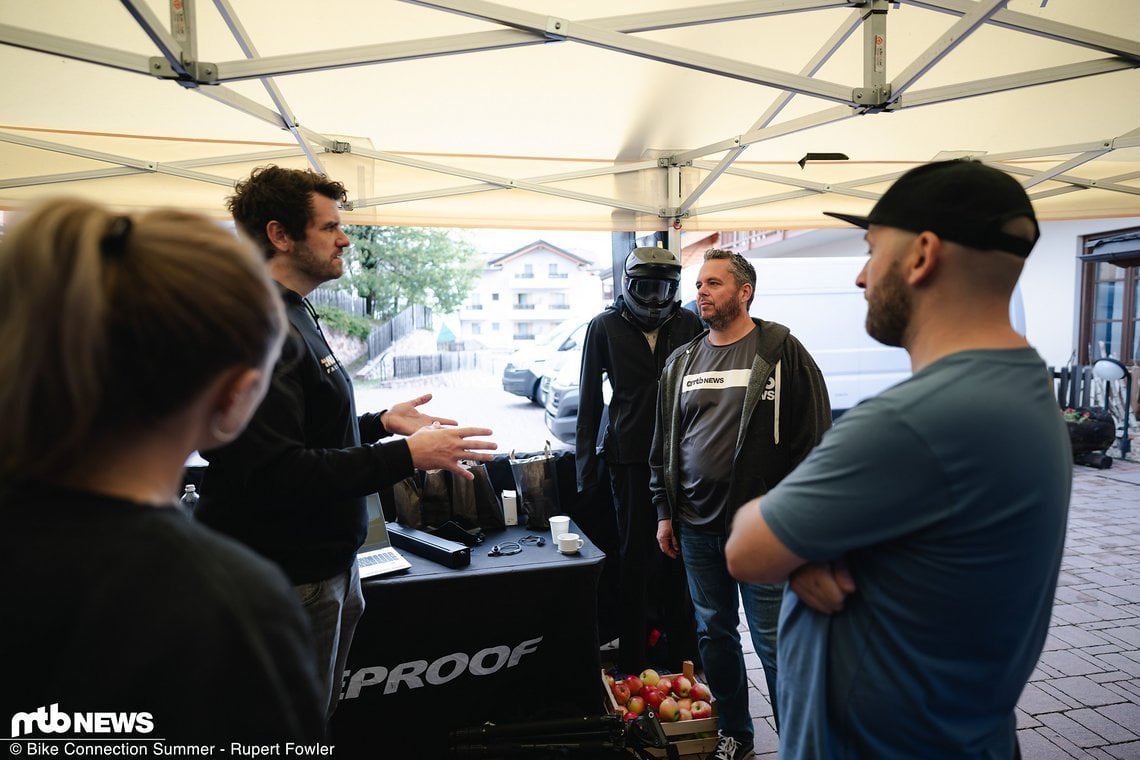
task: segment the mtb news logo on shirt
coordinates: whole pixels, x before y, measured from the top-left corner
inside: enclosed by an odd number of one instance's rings
[[[70,713],[60,711],[58,703],[54,703],[49,706],[42,706],[31,712],[19,712],[12,715],[10,738],[16,738],[34,733],[41,734],[150,734],[154,729],[154,718],[150,712],[132,712],[128,713],[102,712]]]
[[[690,374],[685,375],[682,380],[682,392],[710,387],[717,388],[744,388],[748,386],[751,373],[751,369],[736,369],[738,370],[714,371]]]

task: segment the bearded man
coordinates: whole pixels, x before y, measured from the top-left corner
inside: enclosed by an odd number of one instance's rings
[[[756,281],[755,269],[742,255],[713,248],[706,252],[696,285],[699,311],[709,328],[669,357],[660,379],[656,428],[650,457],[652,493],[658,516],[657,542],[667,557],[682,557],[695,610],[698,644],[705,675],[718,703],[720,738],[709,760],[744,760],[753,756],[754,731],[748,705],[748,685],[738,629],[738,610],[742,602],[754,646],[762,662],[773,710],[776,717],[776,635],[783,585],[739,583],[729,575],[724,552],[735,510],[746,501],[767,492],[803,460],[831,425],[831,410],[823,376],[812,357],[784,325],[749,317]]]
[[[901,176],[866,216],[830,214],[865,229],[870,257],[856,281],[868,300],[867,332],[886,345],[903,347],[911,357],[912,377],[851,409],[798,469],[778,487],[738,511],[726,553],[733,577],[752,582],[778,582],[791,577],[780,625],[780,757],[1019,758],[1015,707],[1046,640],[1064,543],[1073,466],[1068,439],[1043,359],[1009,323],[1009,299],[1039,232],[1031,202],[1018,181],[997,168],[966,160],[921,165]]]

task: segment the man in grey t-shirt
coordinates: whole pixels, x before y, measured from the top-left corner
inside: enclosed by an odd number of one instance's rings
[[[682,497],[678,502],[677,516],[694,528],[716,530],[723,523],[729,482],[731,477],[736,438],[733,434],[739,427],[752,367],[759,343],[759,330],[751,323],[746,336],[726,345],[715,345],[709,335],[694,345],[691,362],[682,380],[680,398],[682,427],[686,432],[680,442],[682,467],[680,471]],[[762,393],[758,404],[767,418],[772,416],[773,397]]]
[[[736,760],[751,757],[754,731],[748,706],[748,686],[738,630],[738,610],[742,603],[753,642],[762,664],[775,711],[776,683],[776,628],[783,585],[739,584],[729,576],[723,550],[734,511],[746,500],[766,492],[803,459],[830,425],[830,405],[821,372],[805,349],[784,326],[748,316],[755,285],[755,269],[741,255],[713,249],[706,253],[697,283],[699,312],[711,329],[675,352],[666,363],[659,387],[657,424],[650,459],[654,503],[658,511],[658,544],[667,556],[683,558],[695,609],[699,649],[706,678],[718,703],[721,738],[710,758]]]

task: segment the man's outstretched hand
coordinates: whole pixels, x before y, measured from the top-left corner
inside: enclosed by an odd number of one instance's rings
[[[437,423],[442,426],[455,426],[459,423],[455,420],[427,415],[421,412],[418,408],[432,399],[432,393],[426,393],[416,398],[396,404],[381,415],[381,422],[387,431],[392,433],[409,436],[424,427]]]
[[[472,427],[445,427],[437,421],[420,428],[406,439],[415,468],[424,470],[443,469],[451,471],[469,480],[475,476],[459,463],[463,460],[485,462],[492,460],[493,455],[485,451],[498,448],[494,441],[473,439],[477,436],[489,436],[493,433],[492,429]]]

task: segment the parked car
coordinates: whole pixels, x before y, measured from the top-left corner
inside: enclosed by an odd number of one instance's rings
[[[567,355],[556,372],[544,375],[541,382],[544,388],[545,402],[545,419],[547,427],[556,438],[566,444],[573,445],[576,439],[576,424],[579,405],[579,387],[582,352],[580,347]],[[606,405],[599,431],[599,437],[606,426],[605,417],[612,394],[612,389],[607,378],[603,378],[603,398]]]
[[[581,346],[588,322],[568,320],[559,327],[540,337],[535,345],[518,349],[510,357],[503,371],[502,382],[503,389],[511,393],[528,398],[535,403],[543,406],[545,400],[541,394],[541,376],[548,367],[556,368],[561,365],[565,353]]]

